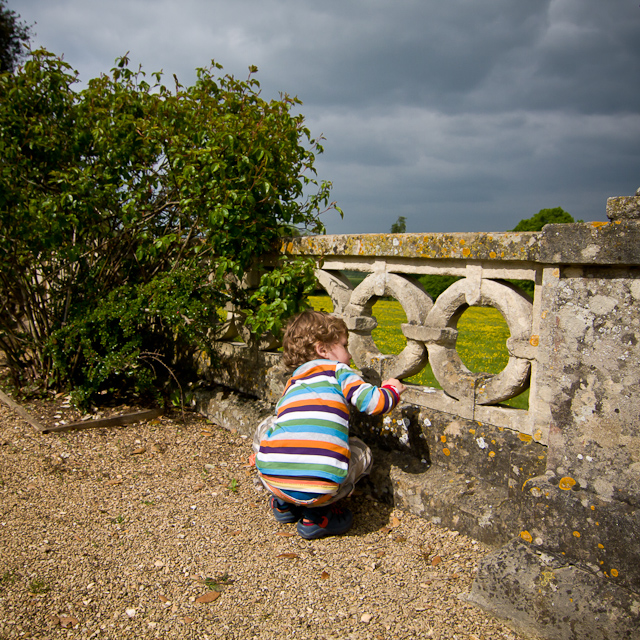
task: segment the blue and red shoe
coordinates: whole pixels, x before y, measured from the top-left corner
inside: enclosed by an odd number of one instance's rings
[[[302,516],[302,508],[290,503],[288,503],[279,499],[272,495],[269,500],[269,505],[276,520],[281,523],[294,523],[299,521]]]
[[[305,539],[316,539],[328,536],[341,535],[347,532],[351,527],[353,523],[353,514],[349,509],[340,507],[334,504],[326,507],[312,508],[305,508],[302,515],[302,519],[298,522],[297,529],[299,535]]]

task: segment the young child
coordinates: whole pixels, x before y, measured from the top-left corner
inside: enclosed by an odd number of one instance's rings
[[[353,518],[351,511],[334,503],[351,494],[357,481],[370,472],[372,461],[370,449],[358,438],[349,438],[349,404],[370,415],[386,413],[396,406],[405,387],[396,379],[385,380],[380,388],[367,383],[350,367],[351,357],[347,349],[348,331],[343,320],[329,314],[308,310],[294,317],[288,322],[283,341],[284,364],[295,369],[276,408],[276,416],[268,418],[259,425],[254,440],[255,461],[261,481],[271,493],[270,506],[277,521],[288,523],[298,522],[297,531],[302,538],[311,539],[343,534],[351,527]]]

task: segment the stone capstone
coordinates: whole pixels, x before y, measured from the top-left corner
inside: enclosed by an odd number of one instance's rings
[[[611,220],[636,220],[640,219],[640,188],[635,196],[625,197],[616,197],[608,198],[606,211],[607,217]]]

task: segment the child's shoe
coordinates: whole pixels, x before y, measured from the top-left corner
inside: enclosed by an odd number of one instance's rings
[[[304,510],[302,519],[298,522],[297,529],[299,535],[305,539],[316,539],[328,536],[345,534],[351,527],[353,522],[353,513],[348,509],[333,505],[323,508],[308,508]]]
[[[269,505],[276,520],[281,523],[294,523],[301,519],[302,513],[302,508],[278,499],[274,496],[271,496],[269,500]]]

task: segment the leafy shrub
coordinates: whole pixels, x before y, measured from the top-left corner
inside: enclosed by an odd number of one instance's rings
[[[298,311],[314,277],[308,260],[282,260],[262,272],[256,293],[242,286],[244,275],[278,247],[284,231],[300,227],[323,233],[320,215],[329,204],[330,183],[315,180],[314,160],[323,148],[304,125],[304,116],[291,114],[301,102],[286,95],[271,101],[261,99],[253,66],[246,82],[219,73],[220,65],[199,69],[195,85],[168,90],[155,72],[151,85],[142,71],[133,72],[124,56],[110,74],[91,80],[82,92],[72,90],[78,73],[54,55],[41,49],[15,74],[0,74],[0,349],[5,352],[16,385],[73,387],[84,404],[100,390],[126,388],[144,391],[152,387],[160,371],[152,363],[173,366],[188,350],[207,349],[211,330],[220,324],[218,309],[230,303],[245,316],[252,332],[279,331],[284,317]]]

